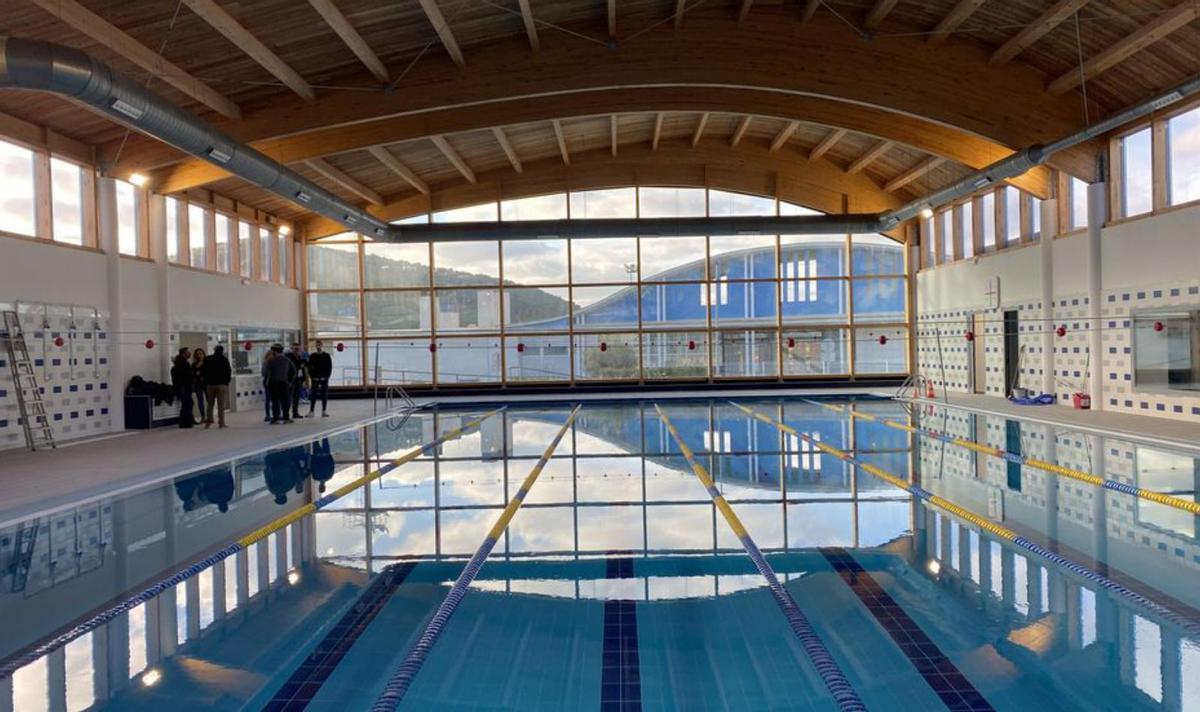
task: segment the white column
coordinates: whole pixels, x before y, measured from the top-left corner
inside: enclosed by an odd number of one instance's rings
[[[195,639],[200,634],[200,593],[198,576],[193,576],[184,582],[186,620],[185,624],[189,639]]]
[[[109,638],[110,630],[107,624],[96,629],[92,632],[92,678],[94,699],[98,702],[109,699],[110,693]]]
[[[211,567],[212,577],[212,596],[213,618],[214,622],[222,620],[226,614],[226,603],[225,599],[226,585],[226,563],[223,559]]]
[[[56,649],[47,654],[48,694],[48,707],[51,712],[66,712],[67,708],[66,701],[66,680],[65,657],[65,646]]]
[[[128,378],[123,366],[123,334],[121,288],[122,281],[118,221],[116,206],[116,183],[114,179],[102,177],[97,182],[98,242],[106,257],[108,317],[108,360],[111,428],[115,430],[124,430],[124,405],[123,394]]]
[[[109,696],[116,695],[128,685],[130,673],[129,668],[129,636],[128,613],[122,613],[114,618],[106,625],[107,631],[106,637],[107,647],[107,692]]]
[[[1041,349],[1041,368],[1042,372],[1041,392],[1052,394],[1056,392],[1054,380],[1055,359],[1053,311],[1054,291],[1054,261],[1053,256],[1055,239],[1059,233],[1058,218],[1058,199],[1046,199],[1041,204],[1041,234],[1039,244],[1041,263],[1041,328],[1042,332]]]
[[[151,256],[155,263],[159,318],[159,330],[157,344],[161,372],[159,378],[160,382],[169,382],[171,353],[170,334],[170,304],[169,293],[170,269],[167,255],[166,232],[166,215],[164,197],[150,193],[149,198],[149,225],[148,236]]]
[[[1088,312],[1090,367],[1090,386],[1091,408],[1095,410],[1103,409],[1103,374],[1102,321],[1102,247],[1101,240],[1102,228],[1107,216],[1107,185],[1104,181],[1088,185],[1088,227],[1087,231],[1088,253]]]

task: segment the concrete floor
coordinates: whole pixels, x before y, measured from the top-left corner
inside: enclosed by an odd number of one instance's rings
[[[951,407],[964,408],[983,414],[1017,419],[1028,422],[1050,425],[1065,429],[1089,430],[1108,437],[1135,439],[1174,448],[1200,449],[1200,420],[1180,420],[1108,411],[1078,410],[1060,405],[1038,406],[1021,406],[999,397],[974,394],[950,393],[946,401]],[[915,404],[929,404],[929,399],[908,400]],[[945,404],[940,396],[935,403]]]
[[[42,451],[11,450],[0,453],[0,485],[4,486],[0,498],[0,527],[102,496],[118,495],[203,469],[274,446],[309,441],[325,433],[344,429],[371,417],[374,404],[369,400],[331,401],[329,417],[304,418],[289,425],[264,424],[261,410],[227,415],[227,429],[196,427],[192,429],[169,427],[146,431],[128,431],[95,439],[62,444],[58,449]]]

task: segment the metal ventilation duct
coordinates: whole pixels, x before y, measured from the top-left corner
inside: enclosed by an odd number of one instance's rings
[[[106,64],[80,51],[57,44],[0,36],[0,88],[5,87],[45,91],[70,97],[93,107],[121,123],[222,168],[250,182],[357,231],[383,236],[389,226],[274,160],[177,107],[163,97],[113,70]]]
[[[243,179],[354,230],[384,241],[427,240],[533,239],[547,236],[585,238],[621,236],[669,236],[707,234],[834,234],[884,232],[930,208],[934,208],[998,182],[1021,175],[1054,154],[1199,92],[1200,77],[1196,77],[1169,91],[1046,146],[1032,146],[977,171],[947,187],[891,211],[879,214],[759,217],[609,220],[536,221],[392,226],[326,190],[264,154],[231,137],[81,51],[53,43],[0,36],[0,86],[51,92],[84,102],[121,123],[211,163]]]

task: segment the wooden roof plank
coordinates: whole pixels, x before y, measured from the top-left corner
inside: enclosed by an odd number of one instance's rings
[[[434,145],[462,176],[470,183],[476,183],[477,179],[475,174],[458,152],[452,147],[444,136],[440,135],[435,135],[430,137]]]
[[[1063,74],[1049,84],[1048,91],[1052,94],[1061,94],[1078,85],[1083,81],[1094,77],[1200,17],[1200,4],[1193,0],[1185,0],[1172,8],[1159,15],[1102,52],[1084,61],[1081,67],[1076,67]]]
[[[989,60],[990,65],[1001,66],[1014,58],[1079,10],[1092,0],[1060,0],[994,51]]]
[[[419,0],[420,5],[427,18],[433,27],[447,52],[458,67],[465,67],[465,59],[460,47],[438,5],[436,0]]]
[[[874,30],[878,28],[895,7],[899,0],[878,0],[868,14],[864,22],[864,28],[868,30]]]
[[[386,148],[379,146],[367,147],[367,151],[386,167],[398,175],[422,194],[429,195],[431,190],[428,185]]]
[[[182,0],[192,11],[298,95],[310,102],[315,100],[315,94],[311,86],[292,68],[213,0]]]
[[[847,134],[847,130],[838,128],[833,130],[814,147],[808,156],[810,161],[819,159],[823,156]]]
[[[73,0],[30,0],[36,5],[61,21],[86,35],[190,97],[229,118],[240,119],[242,115],[240,108],[233,102],[198,79],[167,60],[129,35]]]
[[[884,187],[885,192],[893,192],[909,184],[928,173],[945,162],[945,159],[939,156],[931,156],[887,182]]]
[[[963,24],[986,0],[959,0],[955,6],[941,19],[930,35],[928,41],[933,44],[937,44],[943,41]]]
[[[777,134],[772,140],[769,147],[769,152],[775,152],[782,148],[797,130],[799,126],[799,122],[794,120],[787,123]]]
[[[746,115],[740,119],[730,140],[731,147],[736,147],[741,140],[752,123],[753,117],[750,115]]]
[[[336,168],[323,159],[317,158],[305,160],[306,165],[336,184],[375,205],[384,205],[384,200],[380,194],[372,190],[355,179]]]
[[[530,0],[518,0],[519,7],[524,27],[532,50],[537,51],[540,49],[540,42],[537,32],[536,23],[531,10]]]
[[[551,121],[557,145],[559,149],[562,160],[565,165],[570,165],[570,157],[561,123],[557,118]]]
[[[846,172],[850,174],[858,173],[875,161],[894,146],[893,142],[889,140],[881,140],[847,167]]]
[[[703,112],[700,116],[692,137],[691,144],[694,148],[701,141],[703,134],[710,117],[710,112]]]
[[[333,0],[309,0],[310,4],[321,16],[325,22],[377,79],[383,82],[388,82],[389,78],[387,70],[383,63],[341,11],[334,4]]]

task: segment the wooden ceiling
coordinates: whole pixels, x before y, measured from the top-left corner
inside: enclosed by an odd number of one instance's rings
[[[573,184],[592,184],[584,172],[603,171],[607,161],[651,174],[662,161],[692,166],[778,163],[777,182],[828,183],[830,168],[841,172],[845,190],[863,194],[862,204],[882,204],[921,195],[1029,143],[1055,137],[1200,72],[1200,3],[1192,0],[630,0],[186,0],[177,3],[104,0],[8,0],[0,34],[54,41],[82,49],[145,81],[164,96],[279,158],[322,185],[362,205],[435,204],[441,194],[503,193],[499,185],[539,184],[536,176],[567,171]],[[290,219],[304,219],[302,209],[181,155],[61,98],[18,92],[0,92],[0,111],[93,145],[114,173],[156,168],[155,183],[172,190],[204,187]],[[1059,167],[1086,175],[1088,156],[1062,157]],[[1039,193],[1048,183],[1046,175],[1029,175],[1021,186]]]

